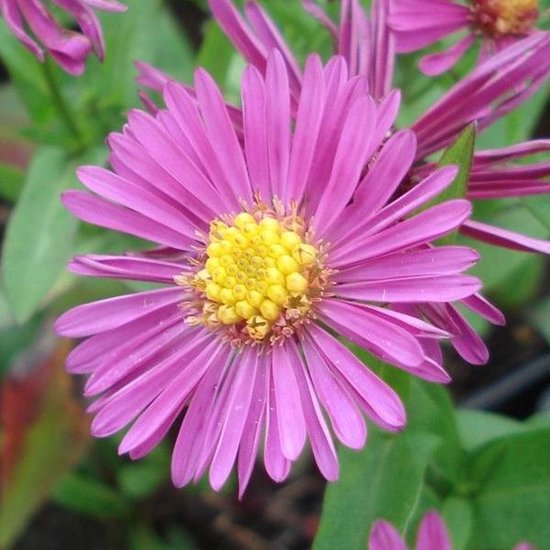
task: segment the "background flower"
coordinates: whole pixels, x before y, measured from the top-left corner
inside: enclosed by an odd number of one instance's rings
[[[125,11],[126,7],[122,4],[114,0],[53,0],[53,4],[58,8],[66,12],[76,20],[81,32],[64,29],[46,7],[48,2],[41,0],[0,0],[0,12],[6,23],[18,40],[40,60],[44,61],[44,49],[48,52],[57,63],[67,72],[79,76],[84,70],[86,58],[93,51],[102,60],[104,55],[104,42],[100,23],[93,9],[117,12]]]
[[[443,52],[427,55],[421,59],[419,66],[426,75],[438,75],[452,68],[475,42],[481,41],[479,60],[482,61],[506,47],[538,31],[535,26],[539,15],[538,0],[522,0],[511,2],[504,0],[470,0],[464,4],[458,1],[438,0],[393,0],[389,24],[395,32],[397,40],[397,52],[412,52],[423,48],[459,31],[466,30],[466,35],[462,37],[453,45]]]

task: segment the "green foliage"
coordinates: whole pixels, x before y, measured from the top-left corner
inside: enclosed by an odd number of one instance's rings
[[[522,540],[526,540],[543,549],[550,539],[550,501],[548,497],[550,490],[550,426],[536,430],[506,436],[493,441],[483,448],[473,457],[470,475],[480,486],[473,499],[475,520],[474,532],[470,548],[504,548]]]
[[[93,152],[84,158],[70,159],[64,151],[58,148],[46,147],[36,153],[29,170],[21,197],[14,210],[6,233],[2,263],[2,275],[6,294],[16,319],[20,322],[24,322],[34,313],[46,296],[63,270],[71,253],[78,222],[62,205],[59,198],[60,192],[76,185],[74,171],[77,165],[87,162],[101,163],[104,152]]]
[[[476,133],[476,127],[474,123],[465,128],[457,138],[443,153],[438,163],[438,167],[453,165],[457,166],[459,170],[458,174],[452,184],[437,197],[438,202],[442,202],[453,199],[462,198],[466,195],[467,187],[470,175],[475,147]]]
[[[95,478],[85,477],[76,473],[72,473],[64,477],[57,486],[52,496],[57,503],[89,516],[99,519],[114,518],[121,518],[129,515],[131,510],[130,504],[114,489]]]
[[[370,528],[375,520],[383,518],[391,522],[400,530],[405,530],[410,522],[422,489],[424,476],[430,456],[436,444],[436,438],[432,435],[418,432],[395,435],[387,435],[370,425],[369,439],[366,449],[361,452],[342,450],[339,454],[341,466],[341,475],[338,483],[328,486],[325,496],[321,521],[314,548],[318,550],[335,548],[364,549]]]

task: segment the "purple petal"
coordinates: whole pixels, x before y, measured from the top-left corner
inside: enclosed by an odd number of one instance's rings
[[[291,137],[290,130],[290,101],[289,86],[287,70],[281,55],[277,50],[273,50],[268,59],[266,74],[266,115],[265,120],[267,135],[271,196],[282,197],[287,183],[289,163],[290,141]]]
[[[483,283],[476,277],[465,275],[443,275],[432,277],[417,277],[356,282],[339,284],[333,290],[338,297],[363,301],[416,303],[425,301],[432,302],[448,302],[463,299],[475,293],[481,289]]]
[[[296,379],[293,370],[293,363],[297,362],[301,366],[300,359],[292,344],[281,346],[274,346],[272,353],[272,366],[273,394],[277,409],[277,413],[279,437],[282,453],[288,460],[295,460],[303,449],[306,437],[306,426]]]
[[[416,550],[452,550],[450,538],[447,529],[443,520],[437,512],[433,511],[429,511],[422,520],[418,532],[416,546]]]
[[[475,39],[474,35],[468,34],[451,47],[443,52],[427,55],[420,60],[419,67],[424,74],[431,76],[436,76],[445,72],[454,66],[471,46]]]
[[[368,550],[407,550],[407,546],[396,529],[389,523],[383,520],[377,520],[374,524],[371,530],[368,543]]]
[[[173,283],[175,277],[183,272],[186,267],[177,264],[149,259],[127,256],[93,255],[87,255],[85,256],[77,256],[69,263],[68,268],[71,272],[81,275],[109,278],[163,283],[168,284]]]
[[[196,241],[160,223],[138,213],[120,206],[110,203],[99,197],[83,191],[67,191],[61,194],[61,199],[66,208],[79,218],[86,222],[113,230],[122,232],[182,250],[188,250]]]
[[[397,430],[402,429],[406,421],[406,415],[402,402],[397,394],[362,363],[345,347],[323,329],[313,324],[308,327],[308,331],[311,336],[309,341],[323,356],[325,360],[331,367],[332,371],[346,381],[355,394],[361,397],[363,406],[366,412],[372,420],[387,429]]]
[[[284,189],[283,199],[287,202],[293,199],[299,202],[302,196],[316,151],[317,141],[325,106],[325,79],[321,62],[318,56],[313,55],[308,58],[304,76],[304,80],[296,118],[296,128],[294,134],[290,159],[288,182]]]
[[[283,455],[279,433],[278,409],[273,382],[273,365],[270,367],[269,386],[266,421],[266,431],[264,449],[264,461],[267,473],[274,481],[281,482],[287,477],[290,470],[291,462]]]
[[[253,66],[248,66],[245,70],[242,83],[242,97],[244,132],[244,144],[248,170],[253,191],[259,190],[263,200],[268,200],[271,195],[269,176],[269,167],[268,146],[265,119],[266,113],[266,94],[264,81],[258,71]]]
[[[65,313],[56,321],[55,328],[56,332],[62,336],[75,338],[88,336],[116,328],[169,304],[176,306],[185,299],[185,295],[180,288],[168,288],[158,290],[136,293],[98,301],[78,306]]]
[[[473,220],[467,220],[461,227],[460,232],[468,236],[495,245],[516,250],[528,252],[537,252],[550,254],[550,241],[532,238],[521,234]]]
[[[297,350],[295,348],[294,352],[297,360],[292,362],[292,366],[295,374],[302,404],[307,430],[315,460],[323,476],[330,481],[334,481],[338,478],[339,472],[339,467],[338,460],[330,432],[325,421],[314,390],[311,382],[307,374],[306,367],[302,363]]]
[[[250,408],[243,433],[239,450],[238,455],[239,498],[242,498],[251,476],[256,459],[256,455],[264,421],[268,391],[269,377],[266,373],[270,367],[270,360],[266,360],[265,356],[261,356],[259,368],[257,370]]]
[[[303,342],[308,370],[316,393],[321,403],[328,413],[334,431],[339,440],[345,445],[353,449],[359,449],[364,446],[367,434],[367,429],[362,415],[356,403],[346,390],[331,373],[331,369],[323,357],[307,339]]]
[[[417,340],[408,332],[389,320],[375,315],[368,309],[359,304],[353,304],[334,299],[327,299],[322,302],[319,307],[325,322],[342,333],[345,337],[370,351],[385,361],[394,361],[412,366],[419,365],[423,360],[423,355],[421,347]]]
[[[227,413],[212,461],[209,478],[213,489],[218,490],[222,487],[230,473],[243,437],[247,419],[251,405],[258,364],[258,358],[256,349],[243,351],[241,356],[230,368],[238,370],[228,397]]]

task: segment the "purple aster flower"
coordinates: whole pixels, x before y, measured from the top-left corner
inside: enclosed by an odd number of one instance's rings
[[[70,74],[79,75],[83,73],[86,59],[92,51],[102,60],[104,56],[104,42],[100,23],[93,9],[117,12],[123,11],[127,8],[122,4],[114,0],[52,0],[54,5],[71,15],[76,20],[81,32],[63,29],[47,8],[43,0],[0,0],[0,12],[9,28],[16,38],[40,60],[44,60],[45,49],[61,67]]]
[[[392,0],[392,7],[389,22],[396,35],[397,52],[411,52],[421,49],[458,32],[464,31],[457,42],[444,51],[423,57],[419,66],[425,75],[438,75],[452,68],[476,42],[481,41],[479,61],[483,61],[492,55],[532,34],[539,32],[535,27],[539,15],[538,0],[469,0],[465,3],[446,0]]]
[[[432,510],[425,514],[420,524],[417,536],[415,550],[452,550],[452,546],[450,537],[444,521],[437,512]],[[368,550],[407,550],[407,544],[398,531],[389,523],[383,520],[379,520],[375,522],[370,533],[368,544]],[[515,545],[514,550],[535,550],[532,546],[524,542]]]
[[[453,87],[412,125],[418,141],[414,171],[425,164],[430,155],[450,145],[467,125],[476,122],[479,130],[483,130],[530,98],[546,80],[550,71],[550,32],[538,32],[520,41],[516,41],[483,63]],[[335,51],[346,59],[353,75],[366,75],[370,94],[380,101],[391,92],[395,49],[388,21],[388,0],[374,0],[369,18],[357,0],[342,0],[339,25],[335,24],[314,0],[304,0],[304,7],[328,28],[335,41]],[[528,155],[534,147],[542,151],[550,150],[549,141],[520,144],[500,150],[475,153],[473,161],[473,171],[467,194],[469,199],[500,198],[549,193],[544,179],[550,175],[548,162],[532,168],[510,166],[509,162]],[[279,48],[288,67],[292,67],[294,95],[299,92],[302,78],[298,63],[273,22],[257,3],[249,0],[245,6],[248,23],[240,15],[230,0],[209,0],[214,16],[244,57],[261,71],[265,71],[265,53],[272,47]],[[550,253],[550,242],[472,220],[468,220],[461,230],[472,237],[496,245],[524,251]],[[497,162],[487,162],[490,157],[498,158]],[[439,0],[435,3],[453,4]]]
[[[338,477],[338,462],[326,414],[337,438],[350,448],[362,448],[367,434],[363,414],[387,430],[399,430],[405,425],[405,412],[398,395],[353,355],[336,332],[380,358],[419,377],[439,382],[450,380],[440,364],[436,342],[448,333],[401,309],[423,300],[444,304],[472,296],[481,288],[478,279],[462,273],[478,259],[475,251],[461,246],[433,246],[433,241],[458,227],[471,214],[468,200],[452,200],[417,212],[455,179],[456,167],[436,169],[412,190],[392,199],[414,157],[415,135],[406,129],[384,140],[394,118],[395,94],[378,106],[366,92],[365,78],[350,78],[344,59],[335,57],[324,68],[316,55],[308,58],[295,116],[291,110],[291,75],[277,50],[267,59],[265,78],[251,65],[244,71],[240,120],[234,123],[218,88],[206,72],[198,69],[192,91],[172,81],[164,84],[164,105],[153,114],[133,110],[122,133],[109,136],[111,170],[84,166],[77,174],[89,191],[69,191],[63,195],[63,204],[84,221],[156,242],[161,246],[153,251],[116,256],[80,256],[71,261],[70,270],[82,275],[157,282],[162,288],[78,306],[57,320],[57,332],[71,338],[88,338],[68,356],[69,372],[90,374],[85,395],[99,397],[89,409],[96,414],[91,428],[96,436],[109,436],[133,422],[118,449],[136,459],[152,450],[184,412],[173,455],[172,476],[177,487],[199,478],[208,469],[212,487],[221,488],[236,461],[241,495],[249,480],[261,437],[266,469],[274,480],[284,480],[308,438],[321,473],[330,481]]]

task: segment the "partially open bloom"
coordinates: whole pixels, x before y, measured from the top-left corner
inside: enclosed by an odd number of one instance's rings
[[[84,70],[86,58],[92,51],[102,60],[104,55],[104,42],[100,23],[93,9],[117,12],[123,11],[127,8],[122,4],[114,0],[50,0],[0,0],[0,12],[9,28],[16,38],[40,60],[44,60],[45,49],[59,65],[70,74],[77,75],[81,74]],[[47,5],[52,4],[57,8],[66,12],[72,16],[80,28],[80,32],[62,28]]]
[[[412,52],[423,48],[458,32],[463,33],[456,43],[443,52],[427,55],[421,59],[420,68],[427,75],[441,74],[454,66],[471,46],[481,40],[479,60],[483,61],[492,55],[532,34],[539,32],[535,26],[539,15],[538,0],[468,0],[464,3],[458,1],[440,0],[392,0],[391,16],[389,22],[396,35],[396,47],[398,52]]]
[[[289,74],[278,51],[268,56],[265,79],[253,66],[244,70],[241,110],[230,115],[216,85],[205,71],[197,70],[194,90],[169,81],[164,88],[165,107],[152,115],[134,110],[123,133],[110,136],[112,171],[96,167],[80,168],[79,178],[92,193],[71,190],[62,197],[66,206],[82,220],[158,242],[160,249],[121,256],[86,256],[74,258],[70,268],[78,274],[159,282],[165,287],[76,307],[57,320],[57,332],[68,337],[90,337],[69,355],[68,370],[90,374],[85,394],[99,397],[92,405],[94,435],[107,437],[135,420],[119,447],[135,459],[150,451],[185,410],[173,456],[172,477],[178,487],[198,478],[208,469],[212,487],[221,488],[236,461],[242,493],[249,479],[260,439],[265,431],[264,460],[267,471],[274,480],[283,480],[309,438],[318,467],[329,481],[338,477],[338,463],[325,412],[338,439],[351,448],[362,448],[367,434],[363,413],[385,429],[400,430],[406,421],[400,398],[350,351],[335,333],[402,369],[429,380],[445,383],[449,378],[440,365],[436,342],[448,333],[400,309],[424,300],[444,304],[471,296],[481,288],[478,279],[461,273],[478,259],[474,250],[456,246],[433,246],[433,241],[458,227],[471,214],[468,200],[452,200],[423,210],[423,206],[452,182],[457,170],[450,166],[432,172],[413,189],[394,198],[394,193],[414,158],[415,135],[406,129],[385,140],[400,98],[395,93],[378,106],[366,92],[364,78],[349,78],[345,60],[334,57],[324,68],[316,55],[307,62],[296,114],[291,114]]]
[[[415,550],[452,550],[452,543],[446,526],[440,515],[434,511],[429,511],[423,518],[419,527],[415,546]],[[407,544],[398,531],[389,523],[383,520],[379,520],[375,522],[370,533],[368,544],[368,550],[407,550]],[[524,542],[515,545],[514,550],[534,550],[532,546]]]

